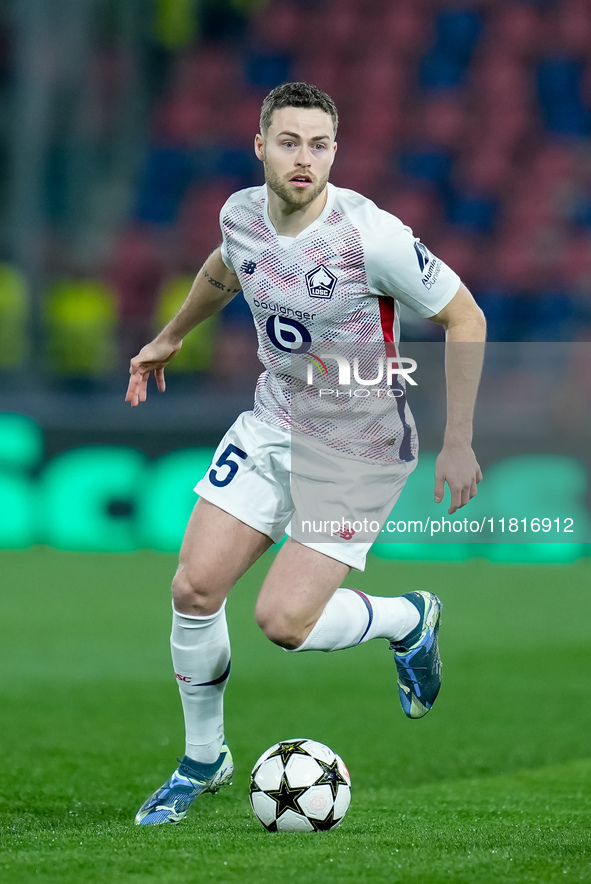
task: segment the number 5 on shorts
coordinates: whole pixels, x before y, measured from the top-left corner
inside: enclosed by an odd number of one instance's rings
[[[217,487],[225,487],[230,483],[238,471],[239,463],[229,458],[232,454],[244,460],[248,457],[247,453],[240,448],[232,444],[229,444],[215,463],[216,467],[228,466],[228,472],[221,478],[219,478],[217,469],[212,468],[209,473],[208,477],[210,482]]]

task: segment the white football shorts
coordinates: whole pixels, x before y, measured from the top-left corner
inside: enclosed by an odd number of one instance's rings
[[[391,511],[417,461],[386,464],[357,460],[306,438],[296,437],[286,430],[259,420],[250,412],[244,412],[237,419],[220,442],[207,473],[194,488],[199,495],[246,524],[267,535],[277,544],[286,534],[303,544],[360,571],[364,571],[367,553]]]

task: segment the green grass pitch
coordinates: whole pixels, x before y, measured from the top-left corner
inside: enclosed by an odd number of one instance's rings
[[[384,641],[337,653],[290,655],[269,643],[256,628],[252,615],[255,595],[269,560],[262,560],[235,590],[227,606],[233,645],[233,672],[226,695],[227,735],[237,766],[233,786],[198,800],[186,821],[177,827],[139,828],[132,824],[137,806],[169,775],[183,751],[181,712],[168,654],[169,589],[175,558],[147,552],[125,555],[78,555],[42,549],[0,553],[1,679],[0,880],[9,884],[37,881],[65,884],[125,882],[258,882],[469,882],[591,882],[591,561],[544,567],[496,565],[482,561],[436,564],[371,561],[365,573],[351,575],[350,585],[384,596],[423,587],[438,592],[445,604],[441,637],[445,681],[437,705],[425,720],[408,721],[399,709],[393,663]],[[346,760],[353,782],[352,805],[340,830],[306,835],[268,834],[251,815],[247,794],[249,771],[260,753],[277,740],[304,736],[326,742]]]

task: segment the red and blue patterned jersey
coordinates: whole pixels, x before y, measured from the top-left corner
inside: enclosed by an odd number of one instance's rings
[[[393,385],[385,369],[388,357],[398,357],[400,303],[424,317],[435,315],[457,294],[460,278],[413,236],[412,231],[397,218],[357,193],[327,184],[327,204],[318,219],[293,238],[278,235],[269,217],[266,185],[233,193],[221,211],[222,257],[227,267],[235,272],[253,316],[259,343],[258,356],[264,367],[255,392],[254,417],[319,440],[345,454],[386,461],[409,460],[416,456],[418,446],[414,422],[406,401],[403,375]],[[343,385],[337,355],[351,364],[351,385]],[[374,386],[356,384],[355,378],[378,378]],[[394,385],[396,395],[386,393]]]

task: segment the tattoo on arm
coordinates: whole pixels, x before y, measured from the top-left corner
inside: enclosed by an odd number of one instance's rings
[[[207,269],[204,268],[204,275],[209,284],[218,289],[222,291],[226,291],[231,294],[237,294],[240,290],[240,288],[231,288],[226,286],[222,283],[214,278],[208,273]]]
[[[208,272],[207,269],[204,269],[204,273],[205,277],[210,284],[211,285],[225,292],[226,288],[220,281],[214,279]]]

